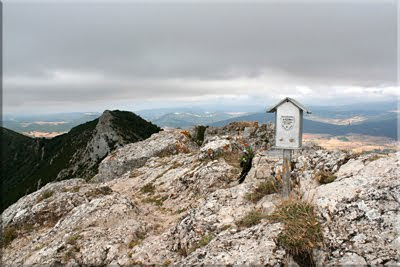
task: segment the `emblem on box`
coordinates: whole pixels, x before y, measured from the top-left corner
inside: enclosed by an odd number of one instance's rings
[[[293,116],[281,116],[281,120],[282,126],[285,130],[289,130],[294,127],[295,117]]]

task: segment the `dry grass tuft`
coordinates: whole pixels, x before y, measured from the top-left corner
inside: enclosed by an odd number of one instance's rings
[[[282,223],[284,224],[284,228],[277,238],[278,243],[294,256],[303,255],[310,255],[313,249],[322,246],[323,238],[321,225],[318,220],[312,204],[298,200],[287,200],[277,207],[273,214],[269,216],[270,220]]]

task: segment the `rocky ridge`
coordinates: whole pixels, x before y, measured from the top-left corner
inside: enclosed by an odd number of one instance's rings
[[[273,136],[273,126],[247,122],[231,124],[222,128],[211,127],[206,130],[201,145],[192,139],[193,131],[173,129],[160,132],[143,141],[121,147],[106,157],[100,164],[98,174],[88,183],[81,179],[73,179],[49,184],[37,191],[21,199],[2,213],[3,226],[9,238],[3,252],[3,262],[7,265],[31,264],[36,265],[64,263],[80,265],[177,264],[226,264],[301,265],[276,241],[283,228],[281,223],[272,221],[265,217],[258,223],[249,227],[242,227],[238,223],[248,212],[259,210],[266,214],[272,214],[281,201],[280,194],[269,194],[254,202],[248,200],[247,194],[261,183],[273,177],[279,177],[281,170],[281,160],[278,154],[269,152]],[[400,183],[399,179],[400,153],[385,155],[355,155],[340,151],[329,151],[313,146],[306,147],[293,156],[292,182],[298,195],[315,206],[323,230],[324,246],[313,250],[314,263],[320,266],[354,264],[358,265],[399,264],[400,239],[399,234]],[[243,183],[239,184],[238,179],[241,170],[239,161],[245,145],[251,144],[255,152],[251,169]],[[321,184],[316,177],[322,172],[332,174],[337,178],[329,183]]]

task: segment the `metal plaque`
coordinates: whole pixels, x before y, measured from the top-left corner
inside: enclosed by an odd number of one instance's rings
[[[287,131],[293,128],[293,127],[295,123],[295,117],[293,116],[281,116],[280,119],[281,119],[282,127]]]

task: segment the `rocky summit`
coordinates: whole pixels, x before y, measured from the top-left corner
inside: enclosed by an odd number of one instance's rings
[[[19,265],[107,265],[124,266],[134,264],[179,265],[237,265],[298,266],[357,265],[399,265],[400,249],[400,153],[388,154],[354,154],[342,151],[328,151],[314,145],[306,145],[294,154],[291,168],[293,189],[291,199],[284,201],[280,193],[282,159],[280,154],[271,149],[274,133],[272,124],[262,125],[251,122],[240,122],[221,127],[196,127],[190,130],[170,129],[153,134],[150,138],[121,146],[112,152],[99,163],[97,172],[91,180],[77,178],[49,183],[39,190],[20,199],[2,213],[3,232],[2,239],[4,265],[14,266]],[[251,164],[244,173],[246,164]],[[238,177],[244,177],[241,183]]]

